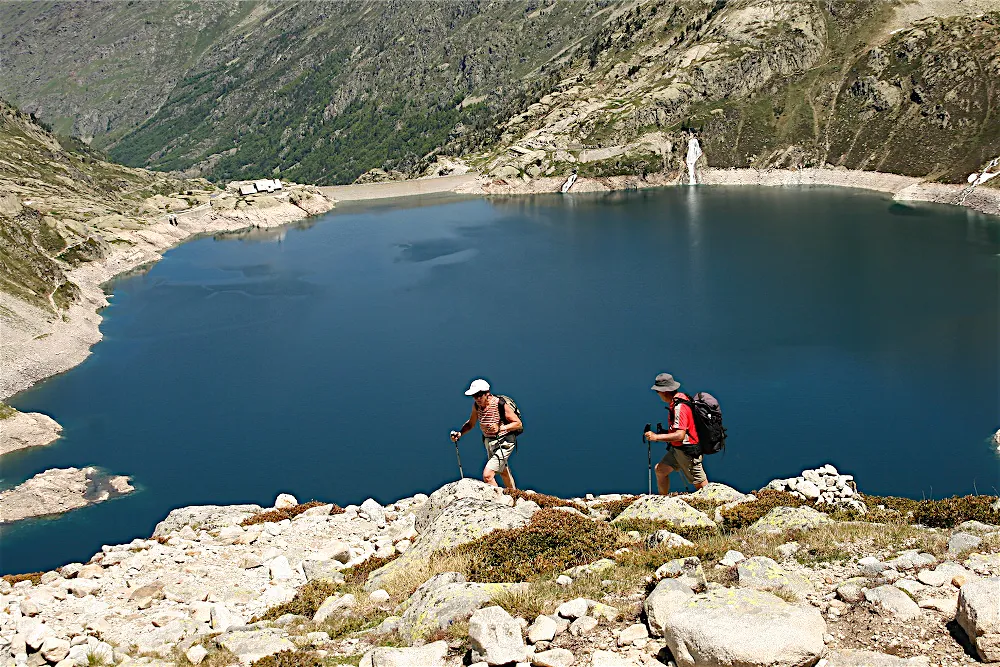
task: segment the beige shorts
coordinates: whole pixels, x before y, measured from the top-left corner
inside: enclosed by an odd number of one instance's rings
[[[696,457],[691,457],[684,453],[680,448],[673,446],[668,446],[667,451],[660,463],[680,471],[685,477],[690,484],[697,485],[705,483],[707,480],[703,467],[703,454]]]
[[[508,465],[508,459],[515,449],[516,441],[516,436],[512,434],[508,434],[503,437],[498,439],[494,438],[484,437],[484,444],[486,448],[488,459],[485,467],[490,470],[496,473],[502,472],[506,470]]]

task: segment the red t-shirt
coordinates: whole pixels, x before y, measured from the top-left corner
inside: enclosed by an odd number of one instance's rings
[[[668,406],[672,416],[671,431],[685,430],[686,434],[683,441],[669,443],[674,446],[680,446],[688,444],[698,444],[699,440],[695,424],[691,407],[687,404],[678,402],[676,398],[691,399],[685,394],[678,392]]]

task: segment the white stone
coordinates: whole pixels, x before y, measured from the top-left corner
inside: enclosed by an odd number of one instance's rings
[[[586,615],[589,608],[588,600],[584,598],[578,598],[561,604],[557,609],[556,613],[560,616],[572,620]]]
[[[556,583],[561,586],[568,586],[573,583],[573,579],[566,575],[559,575],[556,580]]]
[[[595,618],[586,615],[578,618],[571,623],[570,628],[570,633],[575,636],[584,636],[589,634],[598,627],[599,621]]]
[[[361,505],[359,510],[368,515],[375,524],[380,527],[384,527],[386,524],[385,512],[383,507],[376,501],[368,497]]]
[[[234,625],[232,615],[228,609],[224,604],[213,604],[211,608],[211,626],[215,631],[224,632]]]
[[[382,647],[374,648],[365,653],[360,662],[359,667],[444,667],[448,646],[446,641],[438,641],[419,647],[398,648]]]
[[[41,655],[50,663],[56,663],[64,659],[69,654],[70,644],[68,640],[59,637],[49,636],[45,640],[40,648]]]
[[[529,628],[527,633],[528,641],[533,644],[542,641],[551,641],[555,636],[557,629],[557,623],[551,618],[544,615],[539,615]]]
[[[273,581],[284,581],[295,577],[295,573],[292,569],[286,557],[282,555],[269,561],[268,566],[270,579]]]
[[[186,651],[185,655],[189,662],[194,665],[199,665],[204,659],[208,653],[207,649],[200,645],[194,645]]]
[[[628,657],[611,651],[603,650],[596,650],[591,656],[591,660],[590,667],[641,667],[643,663],[639,662]]]
[[[388,602],[390,598],[390,594],[382,588],[371,593],[369,597],[369,600],[374,603],[380,605]]]
[[[276,498],[274,505],[274,509],[288,509],[297,506],[299,503],[293,494],[281,493]]]
[[[730,567],[734,566],[746,560],[746,556],[739,551],[729,550],[719,562],[719,565]]]
[[[469,621],[469,638],[474,654],[478,653],[489,665],[499,665],[511,662],[520,662],[525,660],[529,654],[529,649],[525,646],[521,633],[520,625],[500,606],[491,606],[476,610]]]
[[[575,662],[575,655],[570,651],[563,648],[555,648],[548,650],[536,653],[532,657],[532,664],[538,667],[569,667]]]
[[[617,645],[621,647],[631,644],[637,641],[648,639],[649,635],[648,631],[645,625],[641,624],[634,624],[620,631],[617,638]]]

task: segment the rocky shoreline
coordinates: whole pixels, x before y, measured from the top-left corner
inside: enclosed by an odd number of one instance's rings
[[[1000,660],[1000,525],[1000,503],[995,497],[950,514],[946,528],[920,525],[911,513],[874,506],[874,498],[850,493],[869,502],[864,514],[829,515],[776,488],[790,486],[812,495],[806,482],[835,480],[827,489],[853,488],[829,465],[748,495],[714,482],[696,493],[659,496],[592,495],[565,500],[524,491],[512,495],[469,478],[383,506],[370,498],[360,505],[308,504],[282,493],[272,509],[253,505],[185,507],[172,511],[147,539],[105,546],[86,563],[72,563],[52,571],[0,581],[0,664],[21,667],[108,665],[342,665],[440,667],[519,665],[543,667],[690,667],[704,665],[861,667],[948,666]],[[963,512],[997,521],[963,520]]]

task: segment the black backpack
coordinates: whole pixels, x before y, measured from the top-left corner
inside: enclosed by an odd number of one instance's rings
[[[724,450],[727,433],[726,429],[722,422],[721,409],[718,402],[712,395],[705,392],[699,392],[690,400],[675,396],[675,401],[685,404],[691,408],[697,433],[699,439],[700,455],[706,455],[714,454]]]
[[[517,416],[520,421],[521,419],[521,414],[515,402],[508,396],[502,395],[498,395],[498,407],[501,425],[508,423],[505,419],[505,405],[509,404]],[[522,427],[516,431],[511,431],[515,436],[515,437],[523,433],[523,419],[522,421]]]

